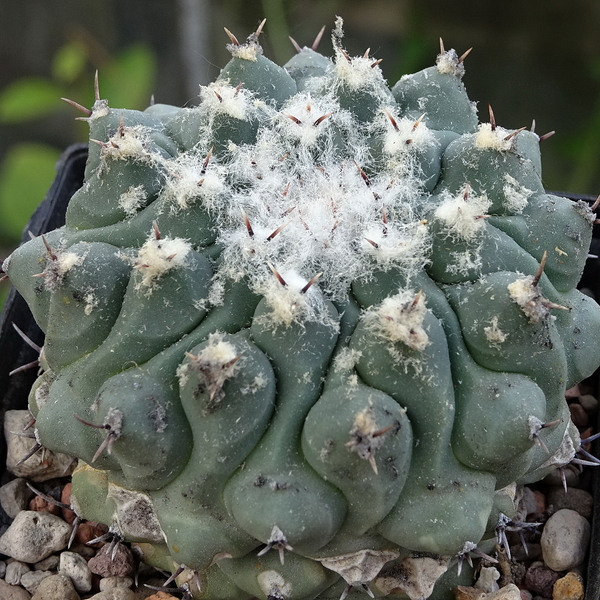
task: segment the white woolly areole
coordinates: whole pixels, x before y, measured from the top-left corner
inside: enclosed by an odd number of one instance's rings
[[[123,192],[119,198],[118,203],[128,217],[134,216],[142,206],[146,198],[146,193],[143,185],[131,186],[127,191]]]
[[[294,140],[305,146],[313,146],[330,125],[332,114],[340,110],[338,103],[331,98],[313,100],[310,94],[298,94],[284,105],[281,112],[276,119],[276,124],[282,135]]]
[[[476,196],[461,194],[454,196],[446,194],[443,198],[442,202],[435,211],[434,216],[444,224],[448,231],[449,235],[466,241],[470,241],[475,239],[485,227],[485,219],[482,218],[486,213],[492,202],[484,195],[480,196]]]
[[[390,155],[403,154],[416,150],[424,150],[437,144],[434,134],[423,122],[418,123],[414,120],[405,117],[401,118],[396,118],[392,109],[387,109],[387,113],[394,119],[395,127],[391,122],[390,117],[384,113],[387,122],[384,143],[384,152]]]
[[[101,149],[101,157],[105,159],[118,160],[149,160],[153,158],[153,154],[147,151],[146,146],[149,141],[148,128],[141,125],[120,127],[116,132]]]
[[[513,142],[513,138],[505,139],[513,132],[498,126],[493,129],[491,123],[483,123],[478,126],[478,131],[475,135],[475,146],[480,149],[490,149],[502,152],[508,151],[511,149]]]
[[[273,570],[261,571],[256,577],[259,586],[267,598],[273,598],[284,599],[289,597],[292,592],[292,584],[284,579],[284,577],[278,572]]]
[[[414,350],[423,351],[429,344],[429,338],[423,326],[423,322],[428,310],[425,304],[425,296],[420,292],[416,294],[411,289],[387,298],[379,305],[370,309],[367,315],[371,327],[381,336],[393,343],[401,342]]]
[[[207,86],[200,86],[200,95],[202,102],[202,110],[207,110],[213,113],[223,113],[240,120],[246,119],[252,93],[243,88],[234,87],[227,82],[220,81],[211,83]]]
[[[543,320],[550,314],[550,310],[554,305],[542,296],[533,276],[526,276],[516,280],[507,286],[511,299],[516,302],[528,318],[531,323],[537,323]]]
[[[107,99],[99,99],[101,100],[96,100],[92,108],[92,114],[88,117],[88,121],[92,121],[106,116],[109,114],[109,107]]]
[[[453,49],[440,53],[436,59],[436,65],[437,69],[440,74],[451,74],[461,78],[464,75],[465,69],[463,62],[459,62],[459,58],[457,52]]]
[[[330,326],[337,327],[337,323],[331,321],[324,306],[324,299],[314,283],[306,292],[302,291],[309,281],[294,271],[282,270],[279,274],[285,282],[285,286],[273,275],[265,280],[264,284],[258,287],[257,291],[264,297],[270,309],[268,324],[275,326],[279,325],[290,326],[293,322],[312,321],[318,321]]]
[[[44,287],[49,291],[53,292],[62,284],[67,273],[74,267],[82,264],[86,255],[79,255],[73,252],[68,252],[57,250],[52,257],[47,258],[46,266],[43,272],[44,280]]]
[[[508,335],[501,330],[498,325],[498,317],[494,316],[491,320],[491,325],[484,327],[484,333],[490,345],[491,346],[497,348],[507,339]]]
[[[204,168],[205,157],[195,154],[182,154],[175,159],[168,162],[168,174],[163,191],[163,196],[172,203],[175,210],[186,209],[199,200],[208,210],[212,210],[219,200],[219,196],[227,191],[225,183],[225,171],[223,167],[210,160]]]
[[[508,174],[504,175],[505,184],[503,187],[504,198],[503,207],[509,212],[513,214],[521,214],[524,209],[527,205],[529,198],[533,195],[533,191],[523,186],[514,178]]]
[[[171,239],[167,237],[162,239],[156,239],[151,236],[139,250],[136,258],[134,261],[134,268],[139,269],[142,276],[141,280],[138,285],[138,289],[142,287],[148,288],[149,293],[154,288],[158,280],[165,274],[173,269],[187,266],[187,256],[191,249],[189,242],[179,238]]]
[[[263,50],[253,33],[244,44],[239,44],[239,45],[232,43],[226,46],[232,57],[253,62],[256,62],[258,56],[263,54]]]
[[[373,66],[375,59],[371,57],[353,57],[349,60],[340,50],[336,50],[335,59],[335,71],[340,83],[347,85],[351,89],[355,90],[367,87],[374,87],[378,83],[384,83],[384,79],[380,68],[378,65]]]
[[[224,382],[235,374],[239,368],[239,364],[236,360],[238,357],[235,347],[230,343],[225,341],[222,333],[218,332],[214,332],[209,335],[206,346],[187,363],[181,364],[177,369],[177,374],[181,387],[187,383],[189,371],[198,370],[199,366],[206,374],[210,374],[210,382],[219,389],[223,386]]]

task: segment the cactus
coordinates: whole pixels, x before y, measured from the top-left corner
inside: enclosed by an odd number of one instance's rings
[[[541,181],[539,138],[533,131],[505,129],[494,122],[480,123],[462,82],[465,57],[443,47],[435,65],[388,86],[374,57],[350,57],[342,46],[342,24],[339,18],[332,35],[333,59],[305,47],[283,68],[264,58],[256,31],[242,44],[229,32],[232,58],[214,83],[201,88],[198,107],[183,108],[154,104],[143,112],[110,108],[97,92],[93,110],[84,109],[91,133],[85,183],[70,201],[64,227],[27,242],[9,257],[3,267],[47,335],[40,361],[43,371],[29,397],[38,444],[79,458],[73,478],[73,505],[80,516],[111,525],[111,532],[136,544],[146,561],[177,573],[179,584],[199,599],[275,598],[288,600],[405,593],[414,600],[447,590],[456,578],[454,565],[494,547],[496,525],[513,517],[515,485],[534,481],[573,459],[580,443],[564,400],[564,391],[596,369],[600,311],[595,303],[574,289],[585,264],[594,216],[588,205],[546,194]]]

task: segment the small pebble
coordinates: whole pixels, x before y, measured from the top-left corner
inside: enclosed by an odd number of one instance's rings
[[[527,570],[525,578],[525,587],[537,595],[546,598],[551,598],[553,586],[560,575],[549,568],[539,561],[533,563]]]
[[[537,500],[534,491],[527,486],[524,486],[519,489],[520,492],[518,504],[519,512],[521,512],[526,516],[535,513],[537,510]]]
[[[21,579],[21,584],[26,590],[32,594],[36,592],[41,582],[46,578],[55,574],[50,571],[39,571],[31,571],[24,573]]]
[[[31,511],[22,511],[16,518],[0,539],[0,552],[26,563],[35,563],[44,559],[53,553],[66,548],[71,531],[71,526],[58,517],[50,514]]]
[[[6,561],[0,560],[0,578],[4,578],[5,576],[7,564]]]
[[[489,593],[485,596],[485,600],[521,600],[521,596],[519,588],[514,584],[509,584],[494,592]]]
[[[26,479],[22,478],[17,478],[0,487],[0,504],[9,517],[13,520],[21,510],[27,510],[28,502],[35,495],[26,485]]]
[[[133,571],[135,563],[133,554],[129,548],[123,544],[118,544],[116,551],[110,548],[110,544],[106,544],[88,563],[91,572],[106,577],[111,576],[124,577]]]
[[[545,524],[540,541],[544,560],[547,566],[555,571],[567,571],[584,562],[590,538],[590,525],[588,521],[575,511],[568,509],[561,509],[553,514]]]
[[[74,540],[89,547],[98,548],[102,547],[103,542],[96,542],[96,543],[88,546],[89,542],[105,534],[109,529],[104,525],[89,521],[85,521],[80,523],[75,534]]]
[[[72,500],[70,499],[72,487],[72,483],[68,482],[63,488],[61,494],[61,501],[63,504],[70,505]],[[63,519],[70,524],[72,524],[76,518],[76,515],[74,511],[67,509],[61,508],[62,514]]]
[[[39,496],[34,496],[29,502],[29,510],[33,511],[44,512],[58,516],[61,514],[61,509],[56,505],[46,501],[46,500]]]
[[[568,488],[566,494],[562,487],[558,488],[554,487],[548,493],[548,503],[553,506],[555,512],[565,508],[573,510],[580,514],[583,517],[587,519],[591,518],[593,507],[593,496],[588,491],[577,488]]]
[[[73,471],[72,457],[59,453],[53,453],[47,449],[42,458],[42,452],[38,451],[27,460],[22,463],[18,464],[21,459],[28,454],[35,443],[32,439],[18,435],[11,432],[23,432],[31,421],[31,413],[27,410],[10,410],[5,413],[4,427],[7,449],[6,469],[18,477],[23,477],[35,482],[44,481],[69,474]]]
[[[76,590],[81,593],[88,593],[92,588],[92,574],[86,560],[78,554],[66,551],[60,554],[60,560],[59,573],[70,577]]]
[[[521,600],[533,600],[533,597],[530,591],[525,589],[521,589],[520,592],[521,596]]]
[[[5,576],[5,581],[11,585],[20,585],[22,575],[27,572],[31,570],[29,566],[23,562],[16,560],[7,564]]]
[[[33,565],[34,570],[39,570],[54,571],[58,570],[60,559],[59,555],[53,554],[43,560],[38,562]]]
[[[12,586],[0,578],[0,598],[3,600],[31,600],[31,594],[21,587]]]
[[[573,402],[575,403],[569,404],[569,409],[571,417],[572,422],[579,428],[585,428],[589,423],[589,416],[582,406],[577,402]]]
[[[36,592],[31,598],[31,600],[81,600],[79,595],[76,591],[70,579],[66,576],[58,574],[47,577],[41,581]]]
[[[499,587],[497,582],[500,577],[499,571],[493,567],[482,567],[478,578],[474,585],[475,588],[480,589],[489,594],[489,593],[498,591]]]
[[[133,580],[128,577],[106,577],[100,580],[99,587],[100,591],[107,591],[107,590],[119,587],[126,588],[130,588],[133,584]]]
[[[69,549],[69,551],[76,553],[80,555],[88,561],[96,555],[97,550],[93,547],[77,542],[74,542]]]
[[[597,412],[598,408],[598,400],[592,394],[586,394],[579,397],[579,403],[583,408],[589,415],[593,415]]]
[[[543,480],[544,483],[551,486],[563,486],[563,478],[561,474],[561,470],[563,472],[566,480],[567,486],[574,487],[579,483],[579,474],[577,466],[569,464],[561,469],[558,468],[550,472]]]
[[[177,600],[175,596],[161,591],[159,591],[147,597],[146,600]],[[471,596],[463,599],[456,596],[456,600],[477,600],[484,597],[484,596],[481,590],[477,590],[479,595],[475,597]],[[473,587],[469,589],[474,589]]]
[[[136,600],[136,596],[134,592],[127,588],[112,588],[89,597],[89,600]]]
[[[581,394],[579,384],[576,384],[576,385],[566,390],[565,394],[565,398],[568,400],[573,400],[579,398]]]
[[[553,588],[552,600],[583,600],[584,596],[584,586],[582,577],[574,572],[570,572],[556,581]]]

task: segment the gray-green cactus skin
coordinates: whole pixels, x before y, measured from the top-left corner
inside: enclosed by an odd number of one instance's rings
[[[264,58],[255,32],[243,45],[232,39],[232,58],[215,82],[201,89],[199,106],[181,109],[156,103],[143,112],[111,108],[98,97],[88,118],[91,143],[84,184],[70,202],[64,227],[28,242],[7,258],[4,268],[47,335],[40,362],[44,370],[29,397],[39,444],[81,460],[73,478],[73,504],[81,516],[108,524],[137,547],[149,563],[181,572],[177,580],[198,598],[232,600],[255,597],[290,600],[404,593],[416,600],[450,587],[452,561],[493,537],[499,513],[511,514],[515,485],[535,481],[572,458],[580,443],[564,400],[564,390],[592,373],[599,363],[600,312],[596,304],[574,289],[585,264],[594,216],[587,205],[544,193],[537,134],[480,122],[462,83],[464,63],[453,50],[440,52],[435,66],[404,77],[389,89],[374,58],[347,56],[339,20],[333,33],[333,59],[305,47],[283,68]]]

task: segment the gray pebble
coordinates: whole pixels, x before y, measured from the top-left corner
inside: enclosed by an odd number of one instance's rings
[[[59,565],[60,561],[60,557],[56,554],[52,554],[43,560],[33,564],[33,569],[36,570],[50,571],[54,571],[58,570]]]
[[[26,590],[32,594],[36,592],[42,580],[46,578],[55,574],[50,571],[39,571],[31,571],[24,573],[21,579],[21,584]]]
[[[136,600],[136,596],[134,592],[127,588],[118,587],[103,591],[90,597],[89,600]]]
[[[23,510],[27,510],[29,500],[33,497],[34,493],[26,486],[27,481],[23,478],[17,478],[0,487],[0,504],[9,517],[13,519]]]
[[[7,564],[6,561],[0,561],[0,578],[4,578],[6,571]]]
[[[60,555],[60,560],[59,573],[70,577],[76,590],[82,593],[86,593],[90,591],[92,587],[92,574],[85,559],[78,554],[71,552],[62,552]]]
[[[80,600],[80,596],[76,591],[70,579],[63,575],[58,574],[49,576],[42,580],[31,600]]]
[[[64,575],[51,575],[41,581],[36,592],[31,598],[31,600],[81,600],[80,595],[76,592],[70,579]]]
[[[584,409],[588,414],[592,415],[596,413],[598,408],[598,400],[594,396],[589,394],[586,394],[579,397],[579,402]]]
[[[37,452],[27,460],[19,465],[19,461],[26,456],[35,443],[32,439],[18,435],[12,432],[23,432],[30,422],[32,417],[28,410],[11,410],[6,412],[4,425],[7,449],[6,469],[18,477],[23,477],[36,482],[44,481],[69,474],[74,466],[70,466],[73,458],[61,453],[56,453],[46,450],[42,461],[42,451]]]
[[[114,588],[130,588],[133,584],[133,580],[128,577],[119,577],[114,576],[110,577],[107,577],[100,580],[99,587],[100,591],[107,591]]]
[[[551,489],[548,494],[548,504],[553,506],[554,512],[565,508],[573,510],[577,512],[582,516],[587,519],[591,518],[593,507],[593,497],[588,491],[577,488],[568,488],[566,495],[562,487],[561,487]]]
[[[53,553],[64,549],[68,542],[72,527],[58,517],[47,513],[31,511],[21,511],[5,533],[0,538],[0,552],[26,563],[36,563],[46,558]]]
[[[590,526],[588,521],[575,511],[568,509],[561,509],[553,514],[545,524],[540,541],[545,564],[554,571],[567,571],[584,562],[590,538]]]
[[[31,596],[24,588],[20,587],[13,586],[0,579],[0,598],[3,600],[30,600]]]
[[[5,581],[11,585],[20,585],[22,575],[27,572],[31,570],[29,566],[23,562],[16,560],[7,564],[6,568],[5,577],[4,576]]]

